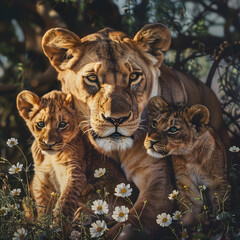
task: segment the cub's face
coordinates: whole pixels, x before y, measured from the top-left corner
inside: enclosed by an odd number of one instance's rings
[[[109,152],[117,150],[124,150],[132,147],[133,141],[140,124],[142,113],[150,97],[156,95],[158,90],[158,77],[160,73],[158,69],[162,62],[164,57],[162,51],[166,51],[170,44],[170,34],[167,28],[160,24],[156,24],[147,26],[138,32],[136,36],[132,39],[125,34],[111,29],[103,29],[103,30],[80,39],[73,33],[67,30],[58,28],[49,30],[44,36],[42,42],[44,51],[53,65],[59,73],[59,78],[62,84],[62,90],[65,92],[71,92],[74,96],[76,107],[86,116],[86,121],[81,124],[84,130],[88,130],[90,139],[95,146],[104,152]]]
[[[164,100],[159,97],[155,97],[149,101],[149,118],[150,122],[149,131],[144,142],[144,145],[147,150],[147,153],[152,156],[157,158],[161,158],[165,157],[169,155],[184,155],[189,153],[193,150],[194,144],[198,141],[198,137],[202,135],[206,131],[207,127],[205,126],[209,120],[209,113],[207,108],[201,105],[195,105],[191,107],[187,107],[169,106]]]
[[[53,91],[45,95],[40,99],[34,94],[28,91],[23,91],[18,95],[17,102],[17,106],[20,114],[25,120],[34,137],[37,142],[39,148],[43,154],[55,154],[66,147],[73,137],[77,135],[78,129],[78,123],[76,117],[75,111],[72,106],[72,96],[57,91]]]

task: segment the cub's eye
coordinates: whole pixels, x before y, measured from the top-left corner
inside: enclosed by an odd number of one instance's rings
[[[168,129],[168,133],[173,134],[178,132],[178,128],[174,126]]]
[[[88,76],[85,78],[91,82],[95,82],[99,79],[98,78],[95,74],[92,74]]]
[[[67,122],[61,121],[58,126],[58,128],[63,129],[65,129],[67,126]]]
[[[141,74],[142,73],[131,73],[129,77],[130,81],[136,81],[138,79]]]
[[[153,118],[151,125],[153,128],[156,128],[158,124],[157,120],[154,120]]]
[[[36,123],[38,124],[36,125],[39,130],[40,128],[40,130],[45,127],[45,123],[42,121]]]

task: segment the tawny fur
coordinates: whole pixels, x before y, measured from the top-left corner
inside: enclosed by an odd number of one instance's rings
[[[200,186],[204,184],[207,188],[208,198],[211,204],[212,212],[215,214],[219,207],[217,202],[216,193],[222,200],[226,193],[228,184],[227,177],[227,168],[225,148],[218,135],[214,129],[209,126],[209,112],[207,108],[201,105],[195,105],[191,107],[172,106],[167,104],[164,100],[159,97],[155,97],[149,101],[149,118],[151,121],[149,131],[144,143],[149,154],[161,159],[167,156],[172,156],[172,162],[178,189],[180,193],[179,197],[185,204],[191,208],[191,212],[186,214],[182,219],[185,224],[193,224],[197,222],[202,208],[202,201],[196,200],[196,196],[200,196]],[[184,205],[181,205],[182,212],[188,210]],[[187,186],[190,190],[186,190],[183,186]]]
[[[37,204],[38,218],[44,213],[49,213],[54,209],[56,217],[61,210],[68,218],[73,218],[74,213],[78,207],[83,208],[88,201],[97,199],[100,196],[95,192],[98,189],[103,190],[105,186],[110,193],[109,204],[110,211],[113,207],[114,195],[114,189],[116,185],[123,182],[126,183],[123,173],[115,163],[97,152],[89,142],[86,136],[79,129],[76,111],[73,105],[73,100],[71,94],[67,94],[57,91],[53,91],[45,95],[40,99],[34,93],[27,91],[23,91],[18,95],[17,102],[17,106],[20,114],[25,120],[35,139],[32,148],[32,153],[34,161],[34,176],[31,185],[31,193]],[[94,177],[94,171],[99,168],[106,168],[107,172],[104,176],[98,179]],[[59,123],[63,121],[67,123],[67,127],[63,129],[58,128]],[[45,125],[41,130],[35,125],[39,122],[44,122]],[[56,197],[50,195],[53,192],[60,195],[56,203]],[[51,151],[47,143],[53,144]],[[92,211],[84,209],[89,213]]]
[[[156,223],[156,217],[158,213],[171,211],[171,202],[166,198],[172,188],[168,168],[165,161],[157,161],[152,157],[147,155],[143,144],[146,134],[147,103],[151,97],[160,95],[172,102],[182,102],[191,105],[199,103],[207,106],[212,114],[211,121],[215,128],[222,131],[222,137],[226,136],[226,132],[223,126],[221,109],[215,94],[201,82],[177,71],[172,70],[162,64],[164,57],[163,52],[169,48],[171,41],[170,33],[166,26],[156,23],[145,26],[132,38],[121,32],[106,28],[96,33],[87,36],[81,39],[75,34],[67,29],[53,28],[46,32],[42,40],[42,44],[44,52],[58,72],[58,78],[61,82],[63,91],[73,93],[77,110],[83,113],[87,126],[82,125],[87,132],[91,142],[102,153],[112,158],[122,166],[127,177],[135,183],[140,192],[139,197],[134,206],[140,212],[144,204],[144,200],[149,201],[141,216],[142,225],[147,233],[153,234],[158,227]],[[126,224],[138,225],[139,221],[135,218],[133,208]],[[118,227],[123,224],[119,224],[107,233],[113,239],[119,231]],[[113,135],[117,131],[118,136]]]

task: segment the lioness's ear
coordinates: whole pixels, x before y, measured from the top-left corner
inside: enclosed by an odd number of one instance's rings
[[[73,108],[74,108],[74,104],[73,95],[70,93],[68,93],[65,98],[65,104],[70,107]]]
[[[190,121],[195,127],[198,132],[203,128],[201,127],[203,127],[209,123],[210,114],[208,108],[202,105],[194,105],[188,109],[188,117]]]
[[[158,60],[158,61],[155,66],[160,66],[164,58],[162,51],[166,51],[170,47],[171,41],[171,35],[169,30],[165,25],[158,23],[154,23],[156,24],[148,24],[146,25],[135,35],[134,40],[140,42],[147,44],[149,47],[149,53],[155,56]]]
[[[70,31],[66,29],[60,28],[52,28],[45,33],[42,39],[42,47],[45,54],[49,59],[51,63],[56,69],[57,71],[61,71],[71,66],[71,63],[73,63],[75,59],[74,58],[74,53],[73,48],[79,46],[81,42],[80,38],[77,35]]]
[[[23,119],[28,120],[30,116],[30,114],[33,110],[33,109],[38,107],[39,105],[40,100],[38,96],[32,92],[28,91],[25,90],[25,91],[20,92],[17,97],[16,104],[17,102],[17,108],[21,117],[23,117]]]
[[[148,107],[149,113],[154,114],[154,113],[158,113],[166,109],[167,107],[168,109],[168,105],[161,97],[157,96],[156,97],[152,97],[149,102],[148,105]]]

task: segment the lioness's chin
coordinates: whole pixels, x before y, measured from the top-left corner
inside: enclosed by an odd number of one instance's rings
[[[127,149],[130,149],[133,145],[133,139],[130,137],[123,137],[116,139],[114,139],[110,137],[106,137],[104,138],[95,138],[95,141],[98,147],[102,149],[106,152],[117,151],[123,151]]]
[[[167,155],[163,155],[155,151],[154,149],[150,148],[148,149],[147,150],[147,154],[155,158],[163,158]]]

